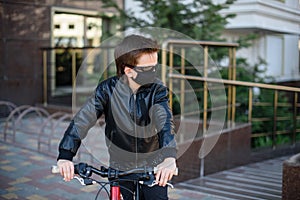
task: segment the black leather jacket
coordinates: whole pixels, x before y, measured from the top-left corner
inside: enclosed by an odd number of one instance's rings
[[[106,125],[105,129],[106,143],[108,147],[110,158],[110,167],[126,169],[144,166],[155,166],[168,157],[176,157],[176,145],[172,115],[168,103],[168,89],[157,79],[154,83],[143,86],[134,94],[125,81],[115,76],[100,83],[97,87],[94,94],[86,103],[75,116],[71,122],[62,139],[59,146],[59,154],[58,159],[65,159],[72,160],[81,144],[81,140],[85,137],[89,129],[93,126],[102,114],[104,114]]]

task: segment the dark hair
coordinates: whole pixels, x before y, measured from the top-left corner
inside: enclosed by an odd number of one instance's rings
[[[158,43],[154,40],[138,35],[132,35],[125,37],[121,43],[116,46],[114,53],[115,61],[117,70],[117,74],[120,78],[124,73],[125,64],[134,65],[138,64],[137,63],[137,59],[143,54],[148,53],[148,54],[157,52],[159,48]]]

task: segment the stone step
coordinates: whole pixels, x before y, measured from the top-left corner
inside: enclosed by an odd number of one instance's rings
[[[225,199],[253,199],[273,199],[271,200],[281,199],[282,193],[282,165],[284,160],[288,159],[288,156],[278,158],[264,161],[263,162],[255,163],[220,172],[202,177],[183,182],[176,185],[177,187],[195,191],[214,196],[218,198]]]

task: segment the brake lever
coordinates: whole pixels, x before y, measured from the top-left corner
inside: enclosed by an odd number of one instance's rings
[[[148,184],[143,181],[139,181],[140,184],[144,184],[148,186],[148,187],[152,187],[156,185],[158,185],[158,181],[157,183],[155,179],[151,184]],[[168,186],[172,188],[170,189],[174,189],[174,187],[171,183],[167,182],[166,185],[168,185]]]
[[[74,176],[74,178],[80,182],[80,184],[84,186],[89,185],[95,184],[96,182],[90,179],[86,178],[78,177],[79,176]]]
[[[75,179],[79,181],[81,185],[87,185],[84,183],[84,179],[80,177],[74,176]]]

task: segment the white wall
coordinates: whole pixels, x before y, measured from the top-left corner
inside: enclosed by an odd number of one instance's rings
[[[221,12],[224,14],[235,13],[238,17],[233,18],[227,26],[227,30],[224,35],[228,38],[237,38],[237,35],[244,35],[247,33],[256,33],[260,36],[249,49],[243,49],[237,52],[237,56],[246,57],[251,65],[255,64],[258,60],[258,57],[265,59],[267,63],[267,74],[275,77],[277,81],[283,81],[300,80],[299,65],[299,47],[298,47],[300,32],[300,11],[299,0],[287,0],[283,3],[275,0],[239,0],[227,10]]]
[[[259,38],[255,40],[250,48],[244,48],[237,51],[237,57],[247,58],[247,61],[251,67],[252,66],[258,63],[259,57],[263,58],[267,63],[267,74],[275,77],[278,82],[283,81],[298,80],[300,79],[299,64],[299,44],[298,46],[299,37],[296,35],[289,35],[265,33],[261,32],[262,33],[258,33]],[[227,31],[223,34],[225,38],[230,41],[236,41],[238,37],[246,34],[245,32],[231,31]]]
[[[298,0],[285,0],[285,4],[290,7],[297,8],[299,8],[300,6],[300,1]]]
[[[283,64],[284,56],[284,39],[282,35],[268,35],[266,36],[265,45],[266,57],[265,57],[267,64],[268,67],[267,74],[272,76],[276,78],[280,78],[280,77],[284,76],[284,62]]]
[[[285,35],[284,38],[284,74],[287,79],[299,79],[299,73],[300,75],[299,68],[299,49],[298,45],[299,37],[294,35]]]

